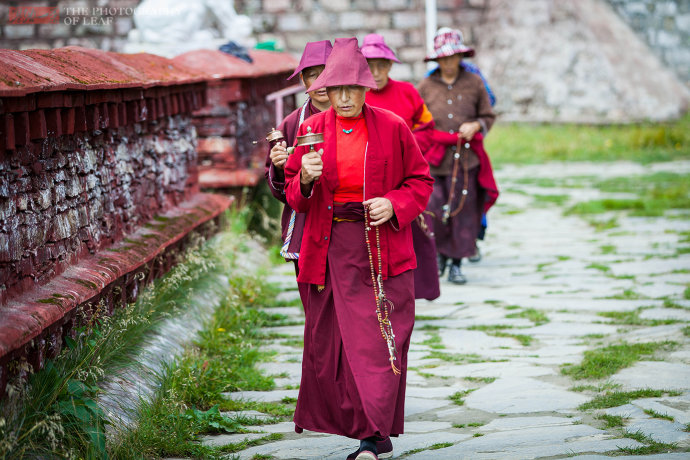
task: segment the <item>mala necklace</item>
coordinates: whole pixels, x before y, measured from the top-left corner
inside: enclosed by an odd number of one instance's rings
[[[371,272],[372,281],[376,306],[376,313],[382,338],[386,341],[392,370],[395,375],[400,375],[401,371],[395,364],[397,351],[396,350],[395,337],[390,319],[390,314],[394,308],[392,301],[387,298],[383,287],[382,270],[382,262],[380,241],[379,226],[375,227],[378,270],[378,276],[376,274],[369,235],[371,229],[369,225],[369,210],[366,206],[364,210],[365,224],[365,238]]]
[[[336,120],[340,126],[341,129],[343,133],[348,134],[352,133],[354,129],[359,123],[359,121],[363,119],[364,118],[358,118],[356,122],[353,124],[351,128],[347,129],[345,129],[345,128],[341,121],[336,118]]]
[[[466,151],[462,162],[463,172],[463,187],[461,199],[456,209],[451,212],[450,209],[455,193],[455,185],[457,181],[457,175],[459,167],[461,155],[460,152],[460,142],[459,140],[456,153],[454,155],[454,161],[453,168],[450,191],[447,203],[442,206],[443,214],[442,221],[445,225],[450,217],[454,217],[463,209],[468,193],[468,171],[469,151],[470,144],[466,141],[463,146]]]

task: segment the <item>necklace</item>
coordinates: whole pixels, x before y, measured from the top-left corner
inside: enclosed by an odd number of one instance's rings
[[[376,247],[377,251],[378,273],[378,277],[375,272],[374,263],[369,235],[371,229],[369,225],[369,214],[368,207],[364,208],[364,218],[365,238],[371,272],[372,281],[376,306],[376,313],[382,337],[386,342],[389,353],[389,359],[394,375],[400,375],[401,371],[395,365],[397,349],[396,351],[395,337],[390,319],[390,312],[393,310],[394,306],[391,300],[387,299],[383,288],[382,271],[382,263],[379,228],[378,226],[375,227]]]
[[[336,119],[336,120],[340,126],[343,133],[348,134],[352,133],[354,129],[362,118],[358,118],[356,122],[351,126],[353,127],[349,129],[345,129],[341,121],[337,118]]]

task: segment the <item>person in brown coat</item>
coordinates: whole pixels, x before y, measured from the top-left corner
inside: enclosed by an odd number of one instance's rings
[[[498,194],[488,158],[481,143],[483,136],[489,131],[495,119],[487,92],[480,77],[466,70],[460,65],[463,57],[472,57],[475,50],[464,45],[461,31],[442,27],[434,38],[434,49],[424,60],[438,62],[439,68],[421,82],[418,89],[433,117],[436,124],[433,140],[436,146],[426,157],[431,166],[431,173],[435,180],[433,193],[426,211],[434,216],[434,230],[439,257],[439,276],[442,276],[450,259],[451,265],[447,281],[463,285],[467,280],[461,272],[461,258],[474,256],[476,249],[476,240],[481,224],[482,213],[494,202]]]

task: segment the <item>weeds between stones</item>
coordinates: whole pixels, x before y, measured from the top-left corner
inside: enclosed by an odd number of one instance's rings
[[[583,361],[578,365],[566,364],[561,369],[562,373],[576,379],[594,379],[607,377],[615,373],[622,368],[628,367],[638,361],[642,357],[651,357],[658,350],[671,350],[677,346],[677,342],[665,341],[663,342],[633,343],[621,343],[608,345],[604,347],[597,349],[585,351]]]

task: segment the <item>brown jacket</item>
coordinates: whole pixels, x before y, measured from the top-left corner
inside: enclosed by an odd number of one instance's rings
[[[486,135],[494,123],[495,115],[492,111],[488,94],[480,77],[461,68],[456,81],[450,85],[442,81],[438,70],[433,73],[419,84],[418,89],[434,119],[437,130],[448,132],[452,134],[457,133],[460,125],[465,122],[472,121],[479,121],[482,126],[482,134]],[[446,149],[445,157],[437,167],[431,166],[431,174],[442,176],[450,175],[452,171],[452,158],[456,146],[451,146]],[[478,163],[478,159],[474,155],[470,167]]]

